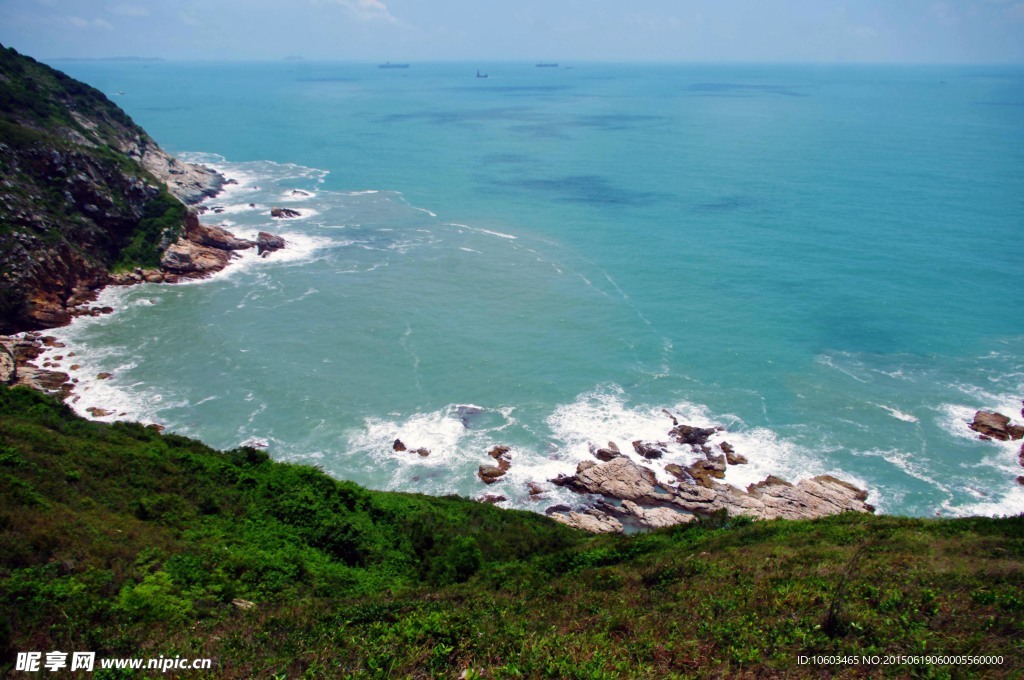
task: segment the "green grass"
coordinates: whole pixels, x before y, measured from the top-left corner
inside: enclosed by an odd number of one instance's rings
[[[198,442],[126,423],[104,424],[80,420],[59,403],[21,388],[0,390],[0,621],[0,659],[9,660],[17,650],[93,650],[101,656],[213,656],[220,663],[209,677],[456,677],[468,667],[486,678],[757,677],[1020,677],[1024,663],[1024,518],[933,520],[851,514],[814,521],[754,522],[720,516],[690,525],[630,537],[585,535],[531,513],[506,511],[462,498],[376,492],[330,478],[315,468],[276,463],[252,448],[217,452]],[[910,662],[887,666],[798,666],[797,655],[1002,655],[1003,665],[946,667]],[[231,604],[238,598],[256,603],[250,611]]]

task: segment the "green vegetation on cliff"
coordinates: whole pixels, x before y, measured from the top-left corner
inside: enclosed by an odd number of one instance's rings
[[[67,308],[77,295],[102,284],[110,268],[153,267],[158,264],[161,248],[174,241],[183,230],[186,208],[140,163],[145,155],[159,152],[155,143],[125,113],[98,90],[0,44],[0,283],[0,333],[57,325],[68,320]]]
[[[307,467],[277,463],[253,448],[217,452],[198,442],[128,423],[107,424],[82,420],[56,401],[28,390],[1,388],[0,410],[0,662],[7,671],[16,651],[97,651],[99,656],[213,657],[218,665],[207,677],[453,677],[470,667],[485,677],[554,677],[581,678],[818,675],[831,670],[841,676],[1020,677],[1024,662],[1024,518],[929,520],[852,514],[813,521],[752,522],[722,518],[632,537],[583,535],[533,513],[506,511],[465,499],[370,491]],[[1002,665],[948,667],[906,660],[891,666],[797,666],[797,655],[1001,655]]]
[[[6,124],[44,134],[64,128],[73,129],[87,139],[115,147],[126,134],[145,135],[144,131],[132,121],[126,113],[114,104],[100,91],[19,53],[14,49],[0,47],[0,74],[4,75],[0,83],[0,115]],[[75,117],[73,112],[88,113],[88,120]]]

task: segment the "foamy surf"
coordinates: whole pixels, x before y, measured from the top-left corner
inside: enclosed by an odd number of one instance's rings
[[[824,472],[825,468],[798,444],[780,439],[777,434],[765,428],[747,428],[739,418],[731,414],[713,415],[705,406],[686,401],[678,402],[667,407],[646,405],[627,406],[625,390],[618,386],[608,386],[581,395],[573,403],[559,406],[547,420],[553,437],[574,463],[594,459],[591,451],[615,441],[621,452],[639,463],[652,468],[663,483],[676,483],[676,478],[664,469],[671,462],[686,467],[704,456],[693,451],[690,446],[676,443],[667,435],[673,424],[669,413],[681,423],[703,428],[726,427],[726,431],[716,433],[709,438],[708,444],[717,455],[723,442],[727,442],[748,459],[748,464],[727,465],[724,482],[745,489],[748,485],[762,480],[770,474],[783,477],[795,482]],[[650,461],[638,456],[632,445],[633,441],[660,443],[666,452],[661,459]]]

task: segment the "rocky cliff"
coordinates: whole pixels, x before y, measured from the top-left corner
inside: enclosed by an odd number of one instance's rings
[[[110,280],[111,272],[159,267],[163,252],[185,234],[188,205],[218,192],[224,179],[213,170],[182,163],[169,156],[126,114],[99,91],[0,44],[0,290],[0,334],[62,325],[71,319],[71,308]]]

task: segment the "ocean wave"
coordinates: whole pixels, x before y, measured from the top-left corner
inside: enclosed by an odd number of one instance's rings
[[[919,419],[912,415],[904,412],[894,407],[884,405],[872,402],[873,405],[886,411],[895,419],[911,423],[918,423]]]
[[[590,452],[593,446],[602,447],[610,441],[615,442],[621,451],[639,463],[653,467],[660,481],[672,484],[676,479],[664,469],[667,464],[675,463],[684,467],[703,457],[701,453],[694,453],[689,446],[676,443],[667,435],[673,424],[666,411],[676,417],[679,422],[704,428],[725,427],[726,431],[714,434],[707,441],[714,451],[724,441],[749,460],[747,464],[727,466],[724,482],[744,489],[772,474],[794,482],[828,472],[828,468],[807,449],[766,428],[750,428],[737,416],[730,414],[712,414],[706,406],[688,401],[681,401],[669,406],[627,405],[625,390],[616,385],[610,385],[582,394],[574,402],[557,407],[547,421],[554,439],[562,443],[562,450],[575,462],[594,459]],[[664,442],[666,454],[654,464],[643,459],[634,453],[631,441]]]

